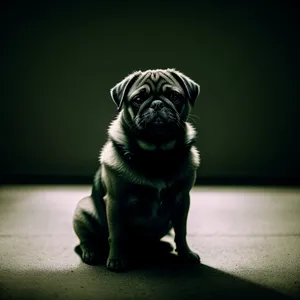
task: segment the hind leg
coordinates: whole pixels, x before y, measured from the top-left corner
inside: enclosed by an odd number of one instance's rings
[[[105,261],[107,257],[108,253],[108,232],[105,217],[105,211],[96,212],[94,205],[94,202],[91,196],[84,198],[80,200],[76,208],[73,221],[73,226],[74,230],[80,241],[80,243],[78,251],[82,259],[82,261],[88,264],[98,264]]]

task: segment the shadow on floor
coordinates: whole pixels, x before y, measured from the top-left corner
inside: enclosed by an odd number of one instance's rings
[[[25,270],[13,271],[7,270],[0,275],[0,283],[1,299],[22,299],[41,300],[60,299],[89,300],[98,299],[102,300],[119,299],[170,299],[174,300],[185,299],[253,299],[257,298],[270,299],[294,299],[277,292],[228,274],[205,265],[187,266],[178,261],[178,257],[170,252],[170,245],[162,243],[158,248],[145,251],[135,257],[136,267],[127,273],[114,273],[107,271],[104,265],[94,266],[89,266],[83,263],[68,270],[59,270],[59,266],[55,266],[55,270]]]

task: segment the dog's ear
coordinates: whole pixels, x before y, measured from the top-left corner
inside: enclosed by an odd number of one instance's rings
[[[198,84],[187,76],[182,73],[181,72],[174,69],[168,69],[167,71],[171,73],[176,79],[179,83],[180,84],[184,87],[185,91],[189,97],[190,102],[193,107],[195,102],[200,93],[200,85]]]
[[[126,77],[120,82],[113,87],[110,91],[110,92],[112,99],[115,103],[117,105],[118,111],[120,111],[126,94],[130,88],[136,80],[138,76],[143,72],[140,71],[136,71]]]

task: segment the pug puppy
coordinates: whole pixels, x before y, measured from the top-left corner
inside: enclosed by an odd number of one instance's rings
[[[112,271],[125,271],[129,266],[132,249],[136,249],[136,243],[156,243],[172,229],[174,229],[177,255],[189,263],[200,263],[200,257],[189,248],[186,237],[187,231],[187,221],[190,203],[189,193],[196,179],[196,172],[200,162],[199,154],[195,146],[196,130],[186,121],[200,91],[200,86],[187,76],[175,69],[155,69],[157,70],[136,71],[125,78],[111,89],[111,97],[117,106],[119,113],[108,129],[108,139],[100,154],[100,166],[95,175],[91,195],[79,201],[75,211],[73,222],[74,229],[80,241],[80,251],[82,260],[89,264],[99,263],[104,257],[108,269]]]

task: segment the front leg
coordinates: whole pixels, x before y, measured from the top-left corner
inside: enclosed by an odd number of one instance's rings
[[[109,241],[109,254],[106,265],[109,270],[117,272],[121,272],[126,270],[128,266],[128,262],[126,250],[125,248],[126,244],[126,238],[124,230],[124,217],[122,213],[122,208],[119,200],[107,195],[105,197],[108,228],[109,234],[108,243]]]
[[[200,258],[198,254],[192,251],[189,247],[186,239],[187,231],[187,221],[189,210],[190,204],[190,200],[189,191],[185,191],[187,192],[182,192],[177,195],[176,204],[173,213],[172,217],[172,221],[175,233],[175,237],[176,251],[181,258],[185,261],[193,263],[200,263]]]

